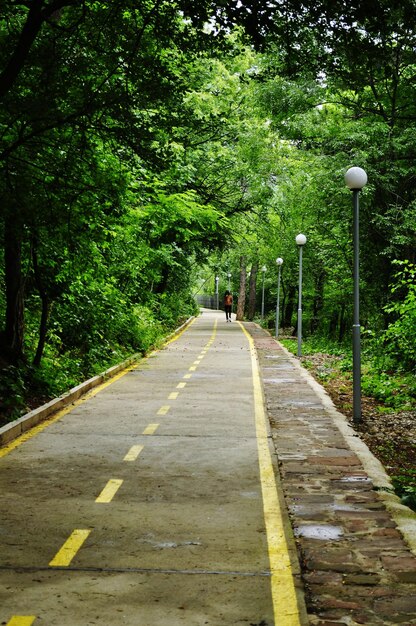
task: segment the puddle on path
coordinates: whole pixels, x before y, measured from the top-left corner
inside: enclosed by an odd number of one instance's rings
[[[263,382],[267,383],[280,384],[292,383],[296,383],[297,381],[296,379],[288,378],[267,378],[263,379]]]
[[[295,529],[295,535],[298,536],[310,539],[327,540],[339,540],[343,535],[343,531],[341,527],[329,525],[324,525],[307,524],[300,526]]]
[[[350,475],[352,476],[345,476],[339,479],[342,482],[371,482],[369,478],[366,476],[354,475]]]

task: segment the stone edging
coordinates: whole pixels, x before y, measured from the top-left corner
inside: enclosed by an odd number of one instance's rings
[[[99,374],[71,389],[66,393],[31,411],[14,421],[0,428],[0,448],[18,437],[63,408],[74,402],[89,391],[126,369],[142,358],[141,354],[137,353],[120,363]],[[182,325],[164,339],[164,343],[172,339],[179,333],[187,327],[194,318],[193,315]]]
[[[301,364],[295,356],[277,341],[284,352],[290,357],[297,368],[301,371],[301,375],[320,398],[326,410],[332,417],[336,425],[351,449],[357,455],[380,497],[406,541],[412,552],[416,554],[416,513],[401,503],[400,498],[394,494],[391,481],[380,461],[374,456],[366,444],[349,424],[345,415],[338,411],[329,395],[326,391]]]

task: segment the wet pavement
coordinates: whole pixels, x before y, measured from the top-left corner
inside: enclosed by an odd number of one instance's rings
[[[307,623],[294,545],[284,539],[288,515],[281,515],[272,454],[254,348],[239,324],[226,324],[221,315],[208,312],[196,320],[178,339],[139,363],[127,373],[80,402],[17,446],[0,450],[0,624],[11,626],[171,626],[179,624],[186,626],[303,626]]]
[[[398,503],[383,469],[311,376],[268,333],[252,323],[227,324],[221,313],[206,312],[177,340],[89,398],[82,399],[46,427],[0,456],[0,623],[9,626],[122,626],[205,626],[295,626],[416,625],[416,559],[410,547],[415,547],[416,514]]]
[[[336,411],[330,399],[319,384],[299,365],[299,361],[291,355],[266,332],[254,324],[244,324],[254,338],[259,359],[268,416],[270,421],[285,500],[295,536],[305,589],[309,624],[316,626],[354,625],[358,624],[391,626],[395,624],[416,626],[416,570],[415,543],[416,514],[400,504],[395,496],[391,495],[391,486],[383,470],[341,414]]]

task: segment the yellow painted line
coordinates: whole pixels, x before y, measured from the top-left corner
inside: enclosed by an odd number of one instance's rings
[[[200,363],[200,359],[196,359],[198,360],[195,360],[193,364],[195,365],[199,365]]]
[[[205,356],[206,355],[201,353],[198,357],[199,361],[201,361]]]
[[[78,406],[93,397],[104,389],[118,380],[130,372],[136,369],[145,361],[157,351],[154,351],[146,357],[142,358],[139,364],[130,365],[107,381],[96,387],[68,406],[55,413],[53,416],[45,420],[25,433],[21,435],[0,449],[0,458],[2,458],[28,440],[40,433],[46,428],[59,420]],[[194,318],[185,328],[164,344],[166,346],[175,341],[198,319]]]
[[[185,382],[182,382],[178,383],[178,384],[176,388],[178,389],[182,389],[186,387],[187,383]]]
[[[13,616],[9,621],[6,626],[31,626],[35,620],[37,616]]]
[[[107,381],[98,386],[70,405],[62,409],[49,418],[20,436],[2,448],[0,450],[0,458],[6,455],[14,449],[18,447],[23,443],[40,433],[49,426],[56,422],[77,407],[96,395],[101,391],[135,369],[135,367],[130,366],[118,374],[117,374]]]
[[[143,445],[133,445],[125,456],[123,460],[126,461],[135,461],[138,457],[139,455],[142,451],[144,447]]]
[[[171,400],[176,400],[179,395],[179,392],[173,392],[169,394],[168,399]]]
[[[110,479],[100,494],[95,501],[97,503],[110,503],[116,493],[121,486],[124,480],[116,479]]]
[[[170,408],[170,406],[168,405],[164,405],[157,411],[157,415],[166,415],[168,412]]]
[[[196,371],[197,367],[196,369],[196,366],[190,366],[188,371]]]
[[[171,339],[164,343],[163,345],[166,346],[175,341],[195,322],[197,318],[195,318],[188,324],[187,324],[185,328],[184,328],[179,332]]]
[[[153,435],[159,426],[159,424],[153,423],[151,423],[145,428],[142,434],[145,435]]]
[[[62,566],[63,567],[69,566],[71,562],[89,535],[92,530],[75,529],[67,540],[49,564],[49,566],[54,567]]]
[[[190,379],[192,376],[192,374],[186,374],[182,377],[185,379]]]
[[[284,524],[281,513],[277,488],[270,452],[263,396],[256,353],[253,340],[242,324],[238,322],[249,342],[252,366],[255,415],[255,421],[263,504],[271,574],[271,588],[274,611],[275,623],[281,626],[301,626],[299,612]]]

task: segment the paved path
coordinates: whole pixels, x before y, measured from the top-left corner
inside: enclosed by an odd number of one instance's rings
[[[307,624],[299,586],[294,545],[290,545],[290,533],[285,533],[285,515],[279,512],[279,493],[273,469],[270,434],[266,423],[257,365],[250,338],[237,323],[228,324],[216,313],[204,313],[182,336],[119,379],[94,392],[18,447],[0,453],[0,624],[11,626],[90,626],[173,626],[180,623],[189,626],[295,626]]]
[[[385,491],[390,486],[382,469],[342,416],[334,408],[329,398],[305,370],[264,331],[254,324],[246,324],[254,339],[259,358],[267,408],[286,501],[295,533],[305,586],[310,624],[324,626],[363,624],[369,626],[416,625],[416,559],[396,524],[397,520],[406,531],[410,544],[415,548],[416,514],[397,503],[398,499]]]

